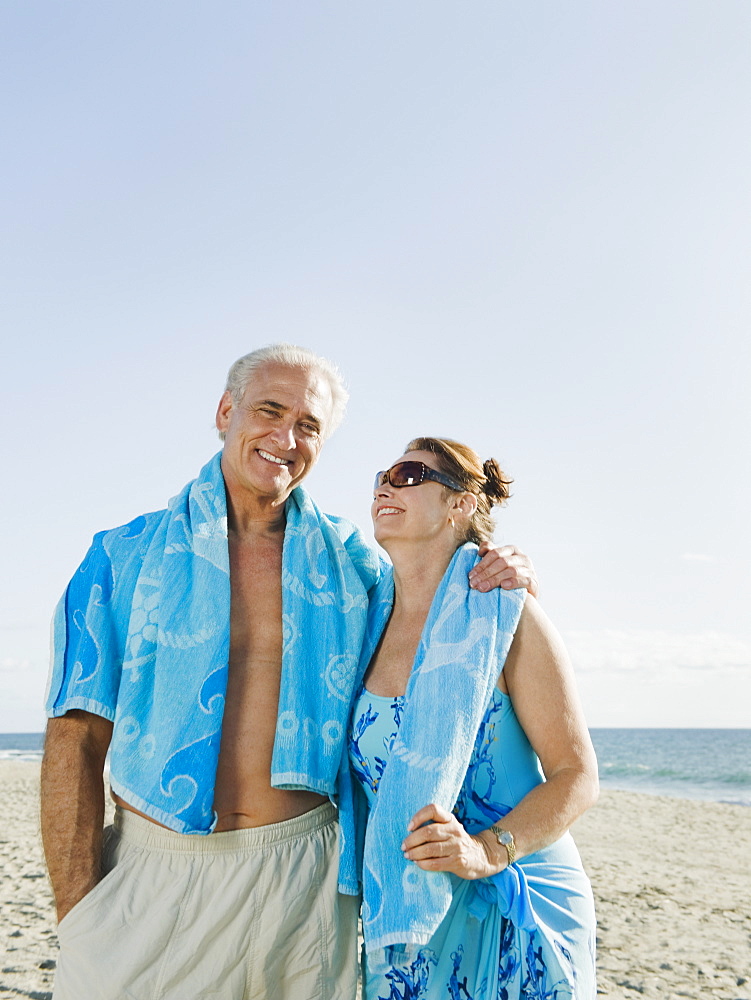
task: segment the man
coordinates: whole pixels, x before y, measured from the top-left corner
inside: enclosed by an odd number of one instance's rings
[[[347,398],[336,368],[307,350],[277,344],[249,354],[233,365],[215,419],[225,447],[165,510],[143,516],[120,528],[99,534],[55,613],[55,650],[47,702],[48,726],[42,774],[42,835],[57,906],[60,946],[55,1000],[255,998],[346,1000],[356,993],[356,884],[339,863],[334,797],[368,601],[379,575],[379,563],[351,523],[321,514],[300,486],[340,418]],[[528,560],[511,550],[491,551],[476,569],[473,586],[536,586]],[[104,765],[108,748],[111,752],[110,782],[118,813],[103,845]]]

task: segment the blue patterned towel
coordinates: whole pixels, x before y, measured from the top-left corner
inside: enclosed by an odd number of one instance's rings
[[[512,642],[527,593],[523,590],[482,593],[470,589],[466,576],[477,561],[477,546],[469,543],[458,549],[435,595],[425,625],[406,692],[402,719],[369,819],[365,838],[363,876],[363,921],[365,945],[369,952],[392,946],[419,946],[429,941],[449,907],[452,895],[450,876],[440,872],[425,872],[403,857],[401,849],[409,821],[418,809],[432,802],[451,811],[462,785],[482,718]],[[388,616],[373,610],[365,643],[363,660],[374,651]]]
[[[164,510],[141,516],[126,526],[100,533],[66,591],[55,613],[53,657],[46,707],[48,716],[60,716],[72,709],[83,709],[114,721],[110,777],[114,791],[148,816],[181,833],[207,834],[214,828],[213,796],[228,671],[230,593],[226,503],[220,451]],[[355,673],[367,615],[368,591],[378,580],[379,560],[351,523],[323,514],[299,486],[286,503],[287,524],[283,552],[283,660],[277,731],[272,764],[272,785],[334,794]]]

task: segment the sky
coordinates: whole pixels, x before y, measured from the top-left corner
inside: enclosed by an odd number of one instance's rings
[[[1,249],[2,553],[0,584],[0,733],[41,730],[51,611],[96,532],[163,506],[220,446],[212,422],[230,363],[253,348],[279,340],[303,344],[339,363],[352,395],[346,420],[326,446],[307,484],[322,508],[353,518],[370,534],[369,503],[373,472],[392,463],[416,434],[449,435],[496,459],[514,479],[513,498],[499,515],[497,537],[530,553],[540,578],[542,604],[567,641],[590,726],[751,727],[750,533],[751,209],[751,6],[744,0],[557,3],[286,1],[110,4],[29,1],[0,8]]]

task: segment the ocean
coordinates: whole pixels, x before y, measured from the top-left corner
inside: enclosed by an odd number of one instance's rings
[[[751,806],[751,729],[612,729],[590,730],[598,759],[601,786],[666,796],[716,801]]]
[[[40,761],[42,756],[43,733],[12,733],[10,734],[0,734],[0,760],[13,760]]]
[[[751,729],[609,729],[590,730],[597,754],[602,787],[692,799],[701,799],[751,806]],[[41,759],[42,733],[22,733],[18,734],[0,734],[0,759],[36,761]]]

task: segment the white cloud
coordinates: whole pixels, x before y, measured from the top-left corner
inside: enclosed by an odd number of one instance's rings
[[[691,562],[696,562],[713,563],[717,560],[712,556],[700,553],[682,553],[682,559]]]
[[[710,631],[692,633],[649,630],[635,630],[629,631],[603,630],[599,631],[571,631],[564,634],[566,644],[577,672],[625,672],[636,675],[643,673],[650,676],[685,670],[708,671],[714,674],[747,670],[751,667],[751,641],[731,635]]]
[[[712,631],[688,633],[652,630],[568,631],[563,635],[573,661],[588,722],[592,726],[703,727],[707,726],[747,728],[751,723],[751,639]]]
[[[34,668],[31,660],[27,658],[23,659],[10,656],[0,658],[0,672],[16,673],[28,671]]]

